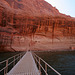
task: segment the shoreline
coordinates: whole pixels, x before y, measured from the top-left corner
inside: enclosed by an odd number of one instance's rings
[[[53,49],[49,50],[31,50],[29,51],[36,52],[56,52],[69,51],[75,51],[75,48],[74,50],[70,49],[56,49],[52,50]],[[0,53],[5,52],[24,52],[28,50],[22,51],[12,51],[6,50],[8,51],[4,50],[6,51],[0,51]]]

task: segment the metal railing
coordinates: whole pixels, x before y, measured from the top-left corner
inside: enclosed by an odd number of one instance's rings
[[[26,52],[22,52],[18,54],[7,59],[1,62],[0,61],[0,66],[5,65],[1,68],[0,69],[0,74],[3,75],[7,75],[7,74],[10,69],[8,71],[8,69],[10,66],[11,64],[13,69],[14,65],[15,66],[18,61],[22,58],[25,53]]]
[[[41,58],[34,53],[32,52],[33,57],[35,60],[37,66],[39,70],[40,74],[41,75],[49,75],[48,72],[48,67],[52,70],[58,75],[62,75],[51,66]],[[45,74],[42,74],[42,69],[44,73]],[[41,64],[44,63],[44,66]]]

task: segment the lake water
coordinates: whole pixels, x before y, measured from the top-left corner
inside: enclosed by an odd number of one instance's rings
[[[34,52],[43,59],[54,68],[59,72],[62,74],[60,75],[75,75],[75,51],[62,51],[52,52],[48,52],[44,51],[46,52]],[[16,53],[12,52],[8,52],[6,53],[0,53],[0,61],[2,61],[20,52],[14,52]],[[52,71],[52,70],[48,69],[48,71],[49,75],[57,75],[53,72]]]
[[[0,55],[0,62],[4,60],[8,59],[8,58],[20,53],[21,52],[1,52]],[[0,65],[0,70],[4,67],[6,66],[6,62],[5,62],[1,64]],[[9,65],[8,71],[10,71],[13,66],[13,63],[10,64],[12,65]],[[0,75],[4,75],[4,71],[3,69],[0,73]],[[12,59],[7,62],[9,63],[14,60],[13,57]],[[17,63],[17,61],[14,62]]]
[[[60,75],[75,75],[75,51],[60,51],[56,52],[37,52],[35,53],[43,59],[54,68],[59,72],[62,74]],[[48,70],[49,74],[52,75],[57,75],[49,69]]]

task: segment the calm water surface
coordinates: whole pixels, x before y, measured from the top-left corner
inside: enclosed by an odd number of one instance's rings
[[[63,75],[75,75],[75,51],[59,51],[57,52],[35,52],[36,54],[42,58],[49,64],[59,72]],[[0,61],[2,61],[16,54],[21,53],[19,52],[7,52],[5,53],[0,53]],[[49,75],[56,75],[52,70],[48,69],[48,71]]]
[[[49,64],[59,72],[62,74],[60,75],[75,75],[75,51],[61,51],[59,52],[36,52],[36,54],[40,56],[42,58]],[[57,75],[53,73],[55,72],[52,72],[49,68],[48,70],[49,74],[52,75]]]
[[[21,52],[0,52],[0,61],[2,61],[8,58],[20,53]]]
[[[21,52],[1,52],[0,55],[0,62],[4,60],[8,59],[8,58],[20,53]],[[1,64],[0,65],[0,70],[4,67],[6,66],[6,62],[5,62]],[[13,64],[12,62],[10,66],[9,64],[8,71],[9,72],[13,66]],[[4,75],[4,71],[3,69],[0,73],[0,75]],[[9,63],[14,60],[13,57],[12,59],[7,62]],[[14,62],[17,63],[17,61]]]

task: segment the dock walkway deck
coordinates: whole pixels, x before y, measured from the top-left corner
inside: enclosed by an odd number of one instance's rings
[[[6,74],[8,75],[40,75],[40,73],[37,67],[31,52],[26,52],[26,53],[18,63]]]

